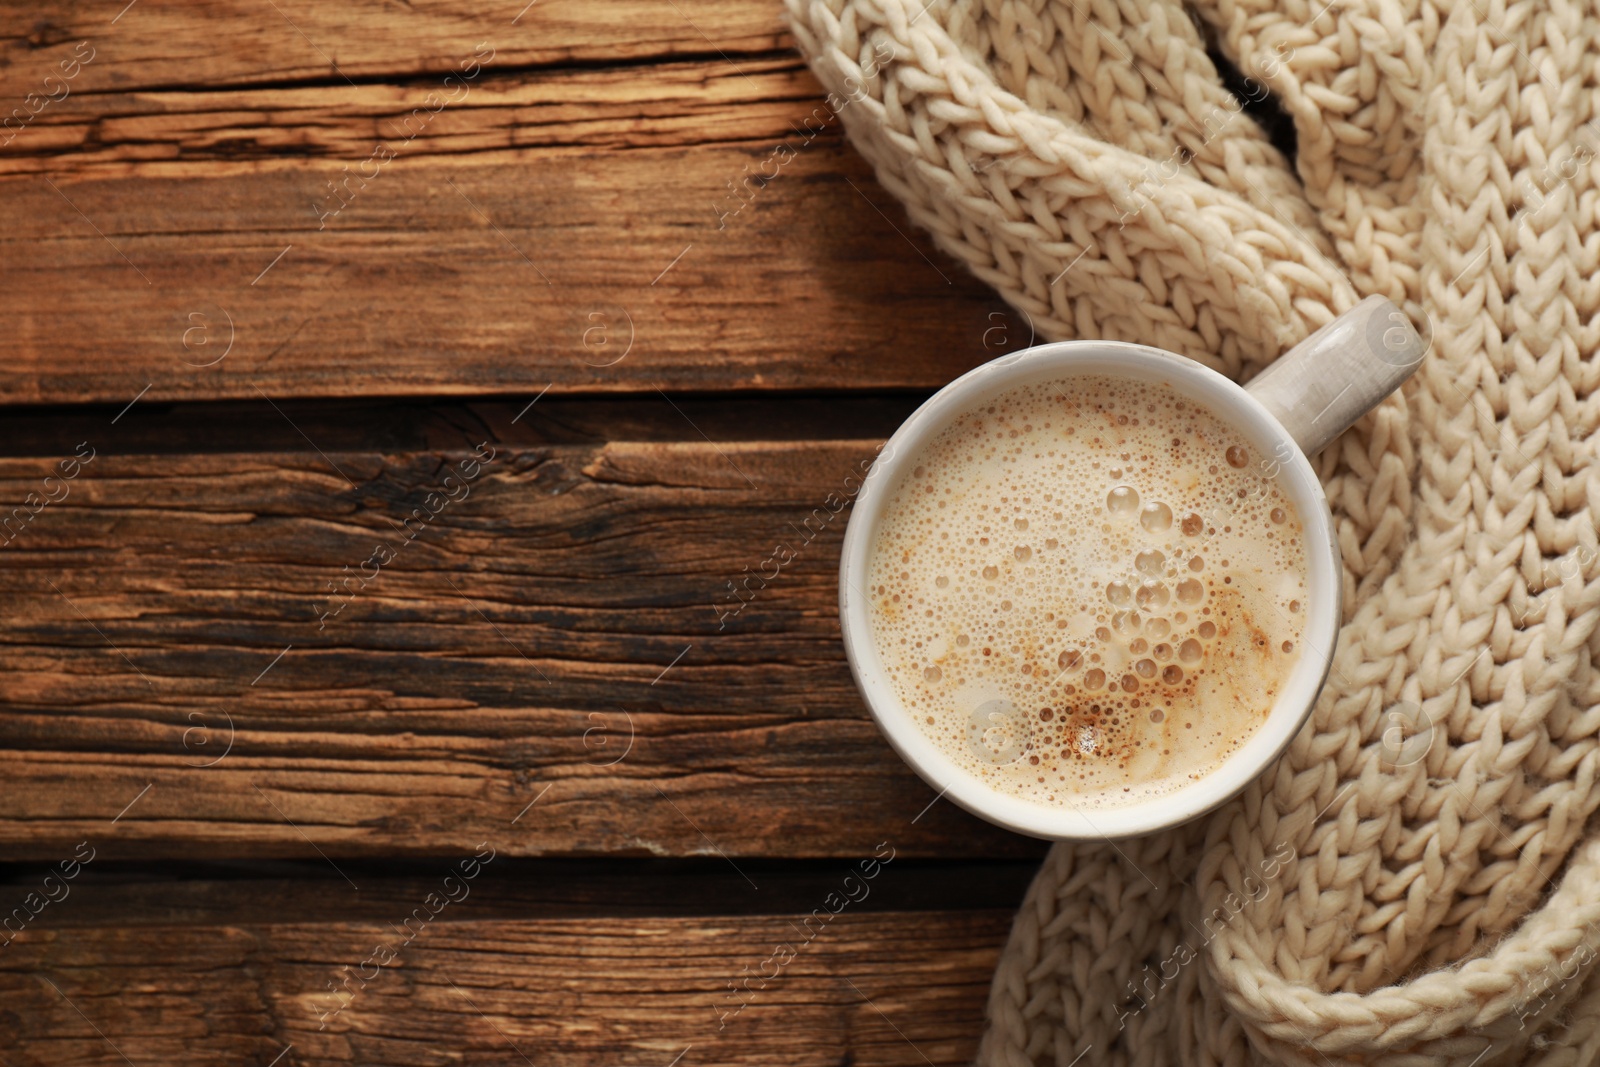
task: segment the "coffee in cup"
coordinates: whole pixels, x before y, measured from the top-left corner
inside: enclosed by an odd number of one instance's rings
[[[1089,373],[1018,385],[955,417],[915,455],[903,458],[899,482],[887,491],[865,573],[871,636],[896,698],[916,727],[957,767],[1000,793],[1035,804],[1093,810],[1151,801],[1203,779],[1248,741],[1267,719],[1301,655],[1309,587],[1303,518],[1276,478],[1277,468],[1230,423],[1168,384]]]

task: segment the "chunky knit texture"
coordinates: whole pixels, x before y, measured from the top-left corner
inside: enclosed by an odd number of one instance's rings
[[[1043,338],[1124,338],[1181,352],[1242,380],[1367,293],[1399,301],[1433,342],[1418,376],[1315,460],[1334,508],[1345,563],[1346,621],[1330,685],[1291,751],[1237,801],[1191,826],[1139,840],[1055,846],[1030,891],[994,979],[983,1065],[1082,1064],[1583,1064],[1600,1058],[1600,840],[1585,827],[1598,804],[1600,480],[1595,477],[1600,289],[1596,13],[1566,0],[1196,0],[1193,17],[1173,0],[787,0],[796,36],[859,149],[918,224],[1031,318]],[[1204,45],[1208,38],[1294,119],[1298,176],[1224,87]],[[1399,747],[1388,711],[1433,726]]]

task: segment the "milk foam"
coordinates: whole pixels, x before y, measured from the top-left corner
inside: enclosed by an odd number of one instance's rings
[[[1214,770],[1264,722],[1300,655],[1307,573],[1301,518],[1270,475],[1276,470],[1209,411],[1164,385],[1088,376],[1014,388],[955,421],[906,466],[885,507],[867,571],[872,631],[881,661],[912,720],[959,766],[1001,792],[1050,806],[1109,807],[1170,793]]]

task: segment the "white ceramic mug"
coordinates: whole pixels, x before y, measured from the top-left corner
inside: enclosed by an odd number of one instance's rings
[[[1420,364],[1426,348],[1404,314],[1388,299],[1370,297],[1308,338],[1244,387],[1194,361],[1162,350],[1120,342],[1076,341],[1042,345],[983,364],[946,386],[919,408],[885,444],[857,495],[844,541],[841,563],[840,608],[844,644],[855,681],[888,741],[924,780],[967,811],[1017,832],[1051,839],[1089,839],[1140,834],[1186,822],[1232,798],[1279,756],[1306,721],[1330,669],[1341,618],[1341,557],[1327,501],[1308,459],[1400,385]],[[863,588],[885,503],[918,456],[957,417],[1018,386],[1043,381],[1061,383],[1086,374],[1165,384],[1198,402],[1242,435],[1303,518],[1308,574],[1302,653],[1263,725],[1219,766],[1198,780],[1155,799],[1085,810],[1071,804],[1049,805],[1001,793],[955,763],[909,719],[879,658]]]

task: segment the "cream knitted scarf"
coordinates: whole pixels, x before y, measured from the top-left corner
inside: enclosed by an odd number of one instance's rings
[[[1600,1054],[1600,838],[1584,831],[1598,804],[1600,485],[1595,473],[1600,338],[1599,53],[1595,12],[1564,0],[1200,0],[1189,10],[1172,0],[787,0],[797,38],[859,149],[920,226],[1032,319],[1040,336],[1124,338],[1181,352],[1241,379],[1367,293],[1400,301],[1433,345],[1416,378],[1316,460],[1335,512],[1346,568],[1346,622],[1332,680],[1308,726],[1283,759],[1236,802],[1182,830],[1113,844],[1056,845],[1031,889],[993,981],[983,1065],[1226,1063],[1468,1065],[1593,1063]],[[1205,36],[1293,118],[1299,145],[1293,170],[1219,80]]]

